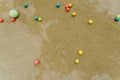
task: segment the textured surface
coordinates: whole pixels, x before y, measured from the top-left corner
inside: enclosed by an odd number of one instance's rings
[[[120,36],[120,23],[115,23],[114,20],[115,16],[120,13],[120,1],[118,0],[63,0],[51,0],[50,4],[47,0],[0,0],[0,17],[4,18],[5,22],[0,25],[0,38],[1,36],[0,43],[0,80],[120,80]],[[8,15],[10,9],[15,9],[20,12],[20,16],[15,23],[11,23],[10,20],[9,13]],[[73,7],[69,13],[65,13],[64,5],[68,2],[73,2]],[[38,22],[34,21],[34,16],[39,16],[43,18],[43,22]],[[83,49],[85,54],[82,56],[78,56],[76,52],[80,49]],[[39,58],[41,62],[40,66],[34,66],[34,60]],[[80,64],[76,65],[74,63],[75,58],[80,58]],[[87,22],[90,19],[94,20],[94,25],[88,25]],[[77,14],[76,18],[71,17],[71,14],[74,10]],[[61,3],[61,8],[56,8],[55,5],[57,2]],[[24,8],[22,4],[27,3],[29,4],[28,8]]]

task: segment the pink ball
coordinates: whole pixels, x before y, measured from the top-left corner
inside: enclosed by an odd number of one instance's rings
[[[67,9],[66,7],[66,12],[69,12],[70,10],[69,6]]]
[[[35,65],[39,65],[40,61],[39,60],[35,60],[34,63]]]
[[[70,7],[69,6],[67,3],[65,6],[65,9]]]
[[[14,22],[16,21],[16,18],[11,18],[11,21]]]
[[[4,22],[4,19],[2,18],[0,18],[0,22]]]

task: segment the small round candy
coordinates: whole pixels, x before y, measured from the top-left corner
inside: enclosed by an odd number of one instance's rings
[[[16,18],[11,18],[11,21],[14,22],[16,21]]]
[[[10,17],[15,18],[16,18],[20,15],[19,14],[17,10],[10,10],[9,13]]]
[[[120,21],[120,18],[116,17],[115,20],[116,22]]]
[[[79,59],[75,59],[74,63],[75,61],[75,64],[79,64],[80,60]]]
[[[69,8],[72,8],[73,4],[71,3],[68,4]]]
[[[65,9],[70,7],[69,6],[67,3],[65,6]]]
[[[79,50],[78,53],[78,55],[83,55],[83,50]]]
[[[0,23],[4,22],[4,19],[2,18],[0,18]]]
[[[37,16],[36,15],[34,19],[37,21],[38,21],[39,17]]]
[[[120,18],[120,14],[116,16],[116,17]]]
[[[69,6],[67,9],[66,7],[66,12],[69,12],[70,10]]]
[[[25,3],[23,4],[24,8],[27,8],[29,6],[27,5],[29,4]]]
[[[39,60],[35,60],[34,63],[35,65],[39,65],[40,61]]]
[[[41,23],[42,19],[43,18],[38,18],[38,22],[39,20]]]
[[[76,16],[76,12],[73,12],[72,15],[74,18]]]
[[[56,7],[59,8],[61,6],[60,3],[56,3]]]
[[[89,20],[88,23],[89,25],[90,23],[90,25],[94,23],[93,20]]]

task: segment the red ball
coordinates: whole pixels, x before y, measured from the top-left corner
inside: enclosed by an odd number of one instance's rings
[[[66,12],[69,12],[70,10],[69,6],[67,9],[66,7]]]
[[[16,21],[16,18],[11,18],[11,21],[14,22]]]
[[[4,19],[0,18],[0,22],[4,22]]]
[[[67,3],[65,6],[65,9],[70,7],[69,6]]]
[[[34,63],[35,65],[39,65],[40,61],[39,60],[35,60]]]

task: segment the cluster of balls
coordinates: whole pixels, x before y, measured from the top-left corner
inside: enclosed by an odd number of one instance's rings
[[[67,13],[68,12],[70,11],[70,7],[71,9],[73,5],[72,3],[69,3],[65,5],[65,9]],[[72,16],[75,17],[76,16],[76,12],[72,12]]]
[[[65,5],[65,9],[67,13],[68,12],[70,11],[70,7],[71,9],[73,5],[72,3],[69,3]],[[59,8],[61,6],[60,3],[56,3],[56,7]],[[72,12],[72,16],[75,17],[76,16],[76,12]]]
[[[117,22],[119,22],[120,20],[120,15],[117,15],[114,20]]]
[[[41,23],[42,19],[42,18],[38,16],[36,16],[33,18],[37,21],[40,21]]]
[[[70,7],[71,9],[73,5],[72,3],[69,3],[65,5],[65,9],[67,13],[68,12],[70,11]]]
[[[10,18],[11,16],[11,21],[14,22],[15,22],[19,15],[19,12],[18,11],[13,9],[14,10],[10,10],[9,12]],[[27,8],[29,6],[27,5],[29,4],[25,3],[23,4],[24,8]],[[0,23],[4,22],[4,19],[2,18],[0,18]]]
[[[13,9],[14,10],[10,10],[9,13],[10,18],[11,16],[11,21],[14,22],[15,22],[18,16],[19,16],[19,12],[18,11]],[[4,22],[4,19],[2,18],[0,18],[0,23]]]
[[[11,21],[14,22],[15,22],[19,15],[19,12],[16,10],[12,10],[9,12],[10,18],[11,16]]]
[[[42,18],[38,16],[35,16],[34,18],[36,21],[40,21],[41,23],[42,19]],[[28,4],[26,3],[23,4],[24,8],[28,8]]]
[[[83,51],[84,50],[80,50],[76,53],[78,53],[79,56],[80,54],[80,56],[84,54]],[[79,62],[81,61],[77,58],[78,59],[75,59],[74,63],[77,64],[81,63]]]

